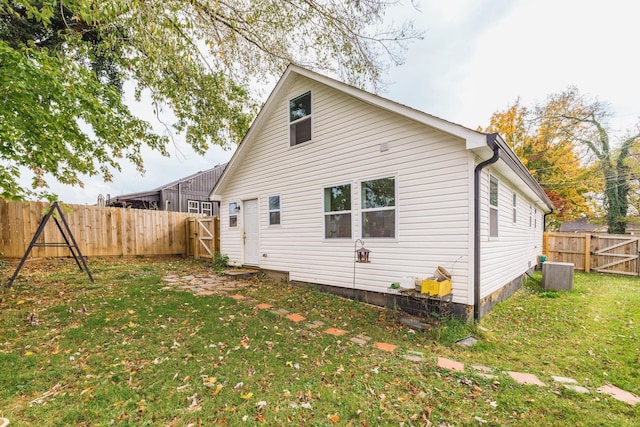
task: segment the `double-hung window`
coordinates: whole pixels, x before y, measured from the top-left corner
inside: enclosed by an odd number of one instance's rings
[[[212,202],[203,202],[205,201],[201,202],[201,213],[206,215],[211,216],[213,212],[213,207]]]
[[[371,237],[396,238],[396,194],[395,177],[385,178],[361,182],[361,198],[362,230],[361,234],[363,238]]]
[[[311,127],[312,123],[311,112],[311,93],[310,91],[289,101],[289,116],[290,138],[290,146],[294,146],[311,140]]]
[[[199,202],[197,201],[192,200],[188,200],[188,213],[199,213]]]
[[[338,238],[351,238],[352,233],[351,192],[351,184],[346,184],[337,186],[329,187],[324,188],[324,213],[325,239]]]
[[[281,220],[280,203],[280,196],[270,196],[268,200],[269,200],[269,208],[268,210],[269,214],[269,225],[279,225]]]
[[[231,202],[233,203],[229,203],[229,227],[237,227],[238,225],[238,203],[236,202]]]
[[[517,195],[514,191],[512,197],[513,198],[512,205],[513,209],[512,216],[513,214],[512,220],[515,225],[517,222]]]
[[[489,218],[489,237],[498,237],[498,220],[499,216],[498,205],[498,180],[495,176],[490,176],[489,197],[489,208],[490,213]]]

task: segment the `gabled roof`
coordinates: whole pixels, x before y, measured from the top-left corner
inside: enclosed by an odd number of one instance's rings
[[[228,164],[226,163],[220,164],[210,169],[204,171],[200,171],[179,179],[173,181],[153,189],[145,191],[133,193],[123,194],[111,197],[111,200],[128,199],[132,199],[149,196],[156,194],[163,190],[174,186],[181,182],[183,182],[213,171],[219,168],[223,168]]]
[[[289,65],[274,88],[229,162],[227,167],[209,195],[210,200],[217,200],[217,190],[222,188],[228,176],[234,168],[234,164],[240,160],[244,152],[250,150],[254,140],[253,135],[270,116],[277,105],[280,93],[287,90],[297,76],[302,76],[320,83],[351,96],[361,101],[439,130],[464,140],[467,149],[472,150],[481,156],[487,154],[491,155],[491,149],[488,145],[488,139],[495,140],[493,136],[477,131],[401,104],[357,88],[323,75],[295,65]],[[501,158],[512,173],[518,176],[530,189],[536,199],[542,204],[547,206],[550,212],[553,208],[552,202],[546,195],[544,191],[509,147],[505,144],[498,144],[505,155]]]

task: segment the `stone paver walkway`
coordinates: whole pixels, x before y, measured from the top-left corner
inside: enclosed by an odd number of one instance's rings
[[[255,303],[256,301],[238,293],[240,289],[249,286],[251,282],[241,279],[216,275],[198,275],[178,277],[172,274],[163,278],[169,285],[162,289],[178,289],[188,291],[200,296],[205,296],[217,294],[229,296],[240,303]],[[606,384],[595,391],[601,394],[606,394],[613,398],[633,406],[640,404],[640,398],[634,394],[610,384]],[[391,343],[377,342],[371,343],[371,338],[361,334],[357,334],[348,339],[351,343],[362,346],[370,346],[381,351],[396,352],[398,346]],[[521,372],[507,371],[505,374],[517,383],[528,386],[549,387],[542,381],[535,374]],[[296,313],[291,314],[285,308],[274,308],[271,304],[260,303],[253,306],[256,311],[269,310],[274,314],[282,316],[295,323],[307,320],[304,316]],[[561,376],[551,376],[552,382],[577,393],[591,393],[589,389],[578,384],[575,379]],[[465,364],[438,356],[435,362],[437,367],[454,372],[466,372]],[[409,349],[401,351],[402,356],[405,360],[415,363],[425,363],[425,355],[419,351]],[[496,378],[496,371],[489,367],[476,365],[472,367],[471,373],[487,378]],[[352,332],[334,327],[330,327],[322,331],[326,334],[338,337],[347,335]],[[309,329],[319,329],[325,326],[324,322],[316,320],[304,324]]]

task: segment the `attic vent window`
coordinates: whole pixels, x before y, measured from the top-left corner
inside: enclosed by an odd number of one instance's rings
[[[290,146],[294,146],[311,140],[311,92],[308,92],[289,101],[290,142]]]

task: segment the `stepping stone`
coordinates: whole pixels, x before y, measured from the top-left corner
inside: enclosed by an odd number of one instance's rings
[[[412,329],[417,330],[423,330],[428,328],[430,326],[426,323],[414,317],[404,316],[399,319],[400,323],[405,325]]]
[[[295,313],[295,314],[291,314],[286,316],[286,318],[292,321],[297,323],[306,319],[302,315]]]
[[[277,315],[286,316],[290,312],[284,309],[276,309],[271,311],[272,313]]]
[[[244,296],[239,294],[235,294],[230,296],[230,298],[232,298],[238,301],[243,300],[247,297]]]
[[[204,296],[215,295],[216,293],[215,291],[209,290],[202,290],[196,293],[197,296]]]
[[[337,336],[341,336],[346,334],[347,332],[347,331],[332,327],[324,331],[327,334]]]
[[[321,321],[313,321],[315,322],[307,323],[305,326],[310,329],[316,329],[321,327],[325,325],[325,323]]]
[[[382,342],[377,342],[373,344],[373,347],[377,349],[389,352],[393,352],[399,346],[391,344]]]
[[[410,350],[408,350],[403,356],[404,359],[409,361],[416,362],[422,362],[424,359],[424,353],[416,351]]]
[[[507,374],[515,381],[521,384],[526,385],[546,386],[546,384],[539,380],[538,377],[532,374],[508,371]]]
[[[575,384],[562,384],[565,388],[581,394],[586,394],[590,393],[589,389],[586,388]]]
[[[471,336],[470,336],[457,341],[456,342],[457,345],[469,348],[476,344],[478,341],[475,337]]]
[[[618,400],[626,403],[630,405],[634,406],[640,402],[640,398],[632,393],[619,388],[611,384],[608,384],[604,386],[597,389],[597,392],[609,395]]]
[[[552,379],[556,382],[566,384],[577,384],[577,382],[575,379],[566,377],[558,376],[552,376]]]
[[[365,346],[369,343],[367,341],[357,337],[354,337],[350,338],[350,341],[361,346]]]
[[[438,357],[437,366],[441,368],[447,369],[452,371],[456,371],[460,372],[464,371],[464,364],[459,362],[440,357]]]
[[[471,367],[476,370],[478,376],[488,379],[493,379],[497,378],[496,376],[491,373],[495,371],[492,368],[480,365],[475,365]]]
[[[254,308],[258,310],[263,310],[272,308],[273,306],[269,304],[265,303],[263,303],[256,305]]]

